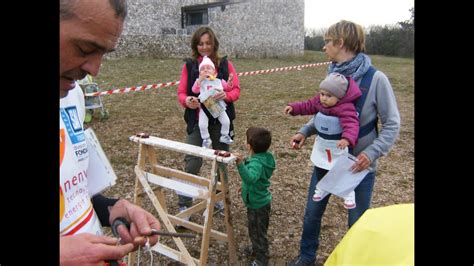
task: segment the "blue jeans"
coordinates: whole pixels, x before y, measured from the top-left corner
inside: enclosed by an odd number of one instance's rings
[[[300,245],[300,255],[303,260],[310,261],[314,260],[316,257],[316,252],[319,246],[319,240],[321,224],[321,221],[329,199],[330,198],[330,194],[320,201],[316,202],[312,200],[312,198],[316,185],[319,181],[328,171],[314,166],[314,168],[308,192],[307,201],[304,218],[303,228],[303,232]],[[374,184],[375,172],[369,172],[355,189],[356,203],[356,208],[348,210],[348,223],[349,229],[370,206],[371,198]]]

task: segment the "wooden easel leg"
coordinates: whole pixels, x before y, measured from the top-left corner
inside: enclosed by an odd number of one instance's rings
[[[209,197],[207,200],[207,208],[206,210],[208,215],[206,216],[204,224],[203,235],[201,245],[201,250],[199,262],[200,266],[206,265],[207,261],[209,244],[210,238],[210,232],[212,228],[213,220],[213,213],[215,201],[216,193],[217,179],[218,181],[217,170],[217,162],[215,159],[212,163],[211,174],[209,185]]]
[[[139,152],[137,162],[138,167],[142,170],[145,171],[146,160],[147,150],[147,145],[141,144],[139,144]],[[136,177],[135,182],[133,201],[133,203],[139,206],[141,205],[141,200],[138,196],[141,192],[141,188],[140,183],[138,177]],[[135,263],[136,252],[131,252],[128,257],[128,266],[133,266]]]
[[[224,212],[224,220],[225,224],[228,243],[229,256],[229,260],[231,265],[237,265],[236,245],[233,232],[233,223],[231,214],[230,210],[231,202],[228,184],[228,179],[226,165],[219,163],[219,173],[220,181],[223,185],[222,187],[224,195],[224,205],[225,203]]]
[[[157,174],[155,167],[157,164],[156,154],[154,148],[151,146],[147,146],[147,150],[148,158],[152,168],[152,173]],[[165,212],[168,212],[166,201],[163,191],[161,187],[159,187],[155,189],[155,194],[159,201]]]
[[[142,170],[137,166],[135,168],[135,172],[144,190],[147,194],[156,210],[157,210],[159,216],[162,221],[162,225],[170,232],[176,232],[173,226],[168,217],[168,213],[164,211],[163,207],[160,204],[149,184],[145,176],[146,172]],[[188,265],[195,265],[193,258],[188,251],[179,237],[174,237],[173,239],[175,243]]]

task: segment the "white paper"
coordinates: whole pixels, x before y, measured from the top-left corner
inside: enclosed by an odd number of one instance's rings
[[[211,115],[215,118],[219,117],[226,109],[226,105],[223,100],[216,101],[212,96],[217,92],[223,91],[221,80],[217,79],[211,80],[206,79],[201,82],[201,88],[199,96],[200,102],[204,104]]]
[[[87,170],[88,190],[91,197],[97,194],[114,185],[115,185],[117,177],[104,152],[94,132],[91,128],[87,128],[84,132],[86,140],[88,146],[89,156],[89,165]]]
[[[347,196],[350,192],[354,190],[368,173],[370,173],[368,169],[355,173],[350,170],[351,166],[355,163],[354,159],[349,159],[346,155],[342,155],[337,161],[332,168],[320,181],[317,185],[320,189],[343,198]]]

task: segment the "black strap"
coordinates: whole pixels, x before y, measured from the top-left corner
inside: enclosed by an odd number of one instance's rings
[[[359,131],[358,138],[361,138],[367,135],[371,132],[372,132],[375,127],[377,133],[378,135],[378,126],[377,128],[378,117],[375,118],[375,119],[363,126],[359,128]]]
[[[373,78],[374,75],[377,70],[372,66],[370,66],[368,70],[364,75],[361,81],[360,85],[360,89],[362,93],[361,97],[357,100],[355,107],[358,114],[360,116],[362,109],[367,97]],[[378,134],[377,121],[378,123],[378,118],[376,115],[376,118],[365,125],[359,128],[359,132],[358,137],[359,139],[365,136],[374,130],[374,127],[376,130]]]
[[[102,226],[110,226],[109,221],[109,217],[110,213],[109,212],[108,207],[115,205],[115,203],[119,200],[117,199],[113,199],[105,197],[101,194],[94,195],[91,199],[92,204]]]
[[[365,73],[359,86],[362,93],[361,97],[357,100],[356,105],[356,110],[359,114],[360,116],[361,111],[366,99],[374,75],[376,71],[376,69],[372,66],[371,65],[366,73]]]
[[[329,134],[321,133],[321,132],[317,130],[317,135],[324,139],[329,140],[340,140],[342,137],[342,133],[338,134],[334,134],[330,135]]]

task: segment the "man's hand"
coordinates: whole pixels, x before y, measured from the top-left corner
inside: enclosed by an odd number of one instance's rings
[[[131,244],[117,245],[118,239],[106,236],[99,236],[87,233],[82,233],[77,235],[67,236],[60,236],[60,265],[65,266],[79,265],[90,266],[102,266],[106,260],[119,260],[132,251],[135,247]]]
[[[299,133],[298,133],[293,136],[292,137],[290,141],[290,145],[292,148],[293,149],[300,149],[303,145],[305,141],[305,136],[303,134]]]
[[[361,152],[357,157],[358,161],[351,167],[351,171],[355,173],[359,172],[366,169],[370,166],[371,162],[371,161],[365,153]]]
[[[145,245],[146,241],[145,236],[149,236],[149,243],[152,247],[158,240],[158,235],[150,236],[152,227],[154,229],[160,230],[161,227],[159,221],[151,214],[140,207],[123,199],[118,201],[115,205],[111,207],[109,220],[111,225],[117,217],[122,217],[130,223],[130,231],[123,225],[118,226],[117,230],[120,235],[122,243],[134,243],[134,251],[140,246]]]

